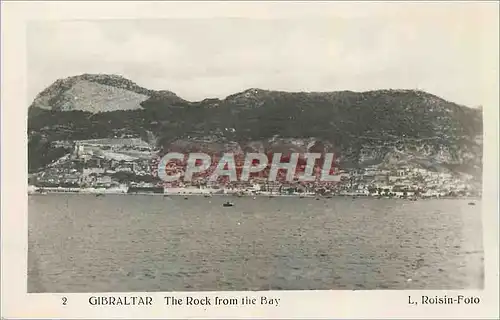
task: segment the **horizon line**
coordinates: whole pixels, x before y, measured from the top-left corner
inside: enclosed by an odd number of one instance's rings
[[[478,104],[474,106],[467,105],[448,100],[438,95],[420,88],[382,88],[359,91],[346,89],[341,90],[321,91],[289,91],[278,89],[265,89],[257,87],[249,87],[220,98],[214,97],[207,97],[200,100],[188,100],[183,98],[173,91],[165,89],[150,89],[139,84],[130,78],[118,73],[82,73],[74,75],[55,79],[52,83],[36,94],[28,108],[32,107],[33,102],[45,91],[59,81],[63,81],[72,78],[76,78],[86,76],[103,76],[120,78],[131,82],[142,89],[158,93],[167,92],[188,103],[199,103],[208,100],[216,100],[223,101],[233,96],[253,90],[268,92],[286,93],[295,94],[316,94],[339,93],[344,92],[361,94],[379,91],[410,92],[419,92],[434,96],[446,102],[452,103],[462,107],[465,107],[471,109],[481,109],[482,105]],[[122,89],[126,90],[128,89],[122,88]]]

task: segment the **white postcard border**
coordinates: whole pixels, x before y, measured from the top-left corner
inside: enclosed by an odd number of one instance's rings
[[[499,261],[498,248],[498,122],[499,117],[498,80],[498,3],[484,4],[484,16],[480,19],[485,26],[485,46],[483,64],[485,78],[476,80],[484,83],[484,95],[488,97],[489,104],[483,106],[484,114],[484,164],[483,225],[485,260],[485,289],[481,291],[412,291],[408,290],[392,291],[295,291],[192,293],[142,293],[155,298],[154,306],[91,306],[88,301],[90,296],[97,295],[119,296],[119,293],[49,294],[27,294],[27,193],[26,124],[27,108],[26,89],[27,85],[25,25],[27,20],[161,18],[256,17],[263,18],[316,16],[329,14],[331,6],[335,5],[337,15],[350,6],[359,6],[359,14],[369,14],[370,10],[387,10],[406,4],[396,3],[387,4],[375,3],[324,3],[204,2],[177,3],[173,2],[7,2],[2,2],[2,31],[1,170],[2,209],[1,232],[2,244],[1,313],[5,319],[24,318],[201,318],[390,318],[477,318],[498,316]],[[165,306],[162,299],[166,296],[182,297],[187,295],[201,297],[206,295],[230,297],[237,296],[267,296],[280,299],[280,306],[186,307]],[[418,299],[423,294],[431,296],[461,294],[465,296],[479,296],[481,301],[480,305],[408,305],[408,296]],[[459,4],[443,2],[435,5],[446,11],[446,6]],[[66,305],[61,304],[63,296],[68,299]],[[124,293],[130,296],[141,293]],[[416,6],[425,4],[408,4]]]

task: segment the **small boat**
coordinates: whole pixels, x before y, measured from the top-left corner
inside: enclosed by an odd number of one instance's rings
[[[223,207],[230,207],[234,206],[234,203],[228,201],[224,203],[223,202]]]
[[[468,205],[474,206],[475,204],[475,202],[469,202]]]
[[[103,197],[104,195],[105,194],[99,193],[94,196],[99,197]]]
[[[204,197],[207,198],[211,197],[211,195],[207,194],[205,194]]]
[[[254,195],[253,200],[256,200],[256,197]]]
[[[186,196],[185,195],[184,200],[188,200],[188,197]]]

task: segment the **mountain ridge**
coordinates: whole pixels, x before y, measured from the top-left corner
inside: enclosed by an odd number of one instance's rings
[[[88,81],[121,89],[125,89],[136,93],[159,99],[169,97],[181,102],[192,104],[198,104],[205,101],[218,102],[253,93],[268,94],[282,94],[315,96],[320,95],[328,96],[342,94],[375,94],[408,93],[412,92],[425,95],[446,102],[451,102],[434,94],[418,89],[378,89],[361,91],[345,90],[321,91],[290,91],[266,89],[254,87],[248,88],[236,93],[230,94],[223,98],[207,97],[201,100],[189,100],[181,98],[174,92],[167,90],[159,90],[147,89],[139,85],[131,80],[120,75],[112,74],[95,74],[85,73],[83,74],[58,79],[52,84],[37,94],[29,108],[37,107],[47,109],[47,106],[40,106],[39,100],[44,96],[50,95],[54,95],[54,90],[58,94],[74,85],[79,81]],[[466,105],[454,103],[459,106],[474,109]]]
[[[59,80],[40,93],[30,107],[28,120],[29,138],[30,168],[34,170],[44,166],[63,150],[50,156],[52,142],[58,140],[68,141],[128,136],[141,137],[147,141],[155,141],[155,147],[165,151],[182,146],[196,149],[210,141],[209,145],[220,151],[237,145],[234,150],[246,150],[255,145],[261,145],[271,150],[291,147],[287,139],[292,139],[299,145],[305,146],[312,139],[335,151],[346,165],[359,165],[370,161],[375,162],[397,156],[398,152],[404,152],[407,161],[429,162],[457,166],[465,165],[480,171],[482,150],[482,110],[459,105],[423,91],[406,89],[385,89],[360,92],[350,91],[316,92],[288,92],[252,88],[230,95],[223,99],[209,98],[195,102],[184,100],[171,91],[157,91],[144,88],[125,78],[118,76],[84,74]],[[284,142],[273,143],[277,139]]]

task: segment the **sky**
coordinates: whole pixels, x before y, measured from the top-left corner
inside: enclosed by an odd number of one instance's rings
[[[362,91],[378,89],[418,89],[432,93],[454,102],[474,107],[482,104],[483,82],[486,66],[483,58],[490,42],[486,21],[492,21],[491,9],[475,3],[422,4],[418,5],[387,5],[364,10],[356,9],[335,11],[335,6],[327,7],[332,13],[319,16],[273,18],[271,13],[264,18],[240,17],[114,20],[30,21],[27,30],[27,54],[28,92],[30,99],[58,79],[85,73],[102,73],[119,74],[148,89],[169,90],[190,101],[197,101],[206,98],[219,98],[251,88],[291,91],[332,91],[343,90]]]

